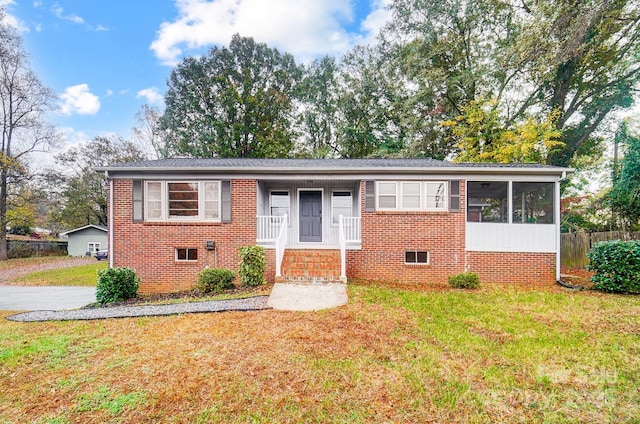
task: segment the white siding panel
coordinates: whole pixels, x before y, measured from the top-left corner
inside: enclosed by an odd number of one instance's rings
[[[557,244],[556,246],[559,229],[556,224],[517,224],[495,223],[477,223],[467,222],[466,227],[466,250],[471,251],[516,252],[543,252],[556,253]]]

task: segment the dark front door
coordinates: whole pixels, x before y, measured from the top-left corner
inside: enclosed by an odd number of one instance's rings
[[[299,222],[300,242],[322,242],[322,191],[300,191],[299,196]]]

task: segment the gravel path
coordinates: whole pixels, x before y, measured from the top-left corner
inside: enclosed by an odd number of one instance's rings
[[[268,296],[256,296],[247,298],[200,302],[194,302],[165,305],[130,306],[95,308],[56,311],[38,311],[26,312],[6,317],[8,320],[24,322],[53,321],[80,320],[90,320],[112,318],[116,318],[171,315],[189,313],[198,313],[232,311],[246,311],[270,309],[267,305]]]
[[[97,261],[93,258],[85,258],[87,257],[71,259],[67,257],[61,257],[61,260],[39,264],[35,264],[6,270],[0,270],[0,284],[5,285],[21,285],[17,282],[15,280],[20,277],[35,272],[56,269],[66,268],[88,264]]]

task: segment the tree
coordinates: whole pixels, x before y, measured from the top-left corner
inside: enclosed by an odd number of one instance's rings
[[[94,171],[97,166],[105,166],[119,163],[140,161],[146,159],[144,153],[137,148],[135,144],[119,137],[96,137],[91,142],[74,147],[56,156],[56,162],[64,169],[69,171],[68,175],[50,174],[51,185],[55,187],[62,187],[57,195],[60,208],[54,211],[50,216],[50,220],[59,227],[69,229],[86,225],[107,225],[107,186],[105,176]]]
[[[578,155],[599,153],[599,138],[593,136],[605,118],[614,110],[631,106],[640,78],[640,64],[637,60],[640,49],[640,7],[638,0],[540,0],[536,1],[460,0],[397,0],[390,5],[394,17],[384,30],[380,47],[392,60],[391,66],[401,69],[406,79],[407,88],[442,121],[452,120],[474,101],[485,99],[495,99],[505,131],[537,115],[550,116],[557,113],[553,124],[562,132],[562,147],[547,157],[547,163],[566,166]],[[433,121],[425,120],[433,129],[432,134],[441,138]]]
[[[133,137],[140,149],[148,159],[155,159],[166,158],[171,156],[164,138],[164,134],[159,127],[159,120],[161,115],[159,109],[150,105],[144,104],[136,114],[135,116],[137,124],[133,129]]]
[[[559,140],[561,133],[555,126],[553,115],[544,120],[539,121],[532,117],[507,129],[498,110],[495,105],[495,101],[473,101],[463,107],[463,114],[458,116],[453,120],[443,122],[442,125],[448,129],[449,137],[454,140],[458,150],[456,161],[460,162],[537,163],[544,163],[549,155],[564,145]]]
[[[0,260],[7,260],[6,239],[6,231],[8,223],[8,215],[13,185],[28,172],[25,163],[29,153],[44,150],[58,139],[54,128],[44,121],[44,115],[55,107],[55,93],[43,85],[30,67],[27,55],[22,46],[22,41],[13,28],[9,27],[3,20],[4,14],[0,9],[0,128],[2,135],[0,150]]]
[[[294,99],[297,87],[303,73],[290,54],[283,54],[265,44],[257,43],[251,38],[245,38],[235,34],[228,47],[214,48],[201,58],[187,57],[171,73],[165,98],[166,108],[160,120],[160,128],[165,131],[168,143],[178,153],[198,157],[286,157],[292,150],[295,137],[293,130]]]
[[[610,205],[620,219],[624,230],[636,229],[640,223],[640,136],[634,135],[629,132],[627,122],[622,122],[616,134],[619,143],[625,150],[624,156],[620,162],[620,170],[614,174],[613,186],[608,196]]]

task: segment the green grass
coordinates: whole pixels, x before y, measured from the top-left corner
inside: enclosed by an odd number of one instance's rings
[[[97,261],[89,264],[66,268],[34,272],[18,278],[16,281],[22,284],[36,286],[36,285],[49,286],[95,286],[97,282],[97,271],[107,268],[107,261]]]
[[[420,292],[362,285],[349,285],[349,303],[343,307],[319,312],[297,313],[274,311],[216,313],[79,322],[17,323],[0,318],[0,422],[299,422],[324,423],[417,422],[522,423],[640,422],[640,296],[626,296],[587,292],[573,292],[554,288],[533,290],[488,284],[474,292],[451,290]]]

